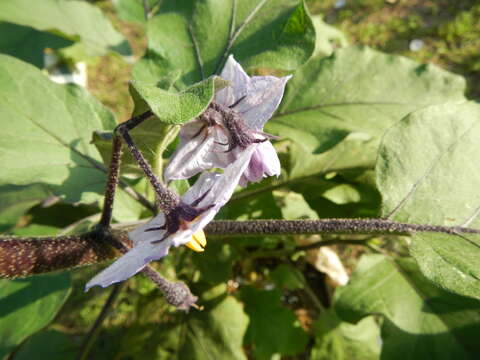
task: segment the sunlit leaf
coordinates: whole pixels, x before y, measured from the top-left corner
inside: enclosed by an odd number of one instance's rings
[[[340,320],[334,311],[330,310],[326,313],[321,315],[315,325],[315,329],[316,341],[311,353],[311,360],[372,360],[379,359],[381,341],[379,328],[373,317],[365,317],[356,324],[351,324]]]
[[[8,1],[2,0],[0,4],[0,20],[34,28],[41,31],[46,31],[73,41],[80,41],[83,50],[88,56],[102,55],[109,51],[115,51],[122,55],[132,55],[127,41],[115,30],[107,19],[98,8],[84,1],[49,0],[35,1],[24,0]]]
[[[267,130],[293,140],[307,151],[318,153],[328,150],[345,138],[349,133],[364,133],[369,137],[378,141],[380,137],[387,128],[410,112],[428,105],[464,99],[465,83],[463,78],[431,65],[423,65],[403,57],[384,54],[365,47],[349,47],[335,51],[329,59],[319,56],[313,58],[293,74],[293,78],[289,81],[283,101],[274,119],[267,123]]]
[[[182,70],[182,78],[176,83],[179,88],[197,82],[213,74],[218,74],[229,54],[233,54],[237,60],[246,68],[261,68],[293,70],[308,59],[314,50],[315,36],[313,25],[302,2],[295,0],[274,1],[258,0],[192,1],[185,0],[163,3],[158,13],[148,22],[147,31],[149,40],[147,54],[135,68],[134,77],[141,80],[155,79],[175,70]]]
[[[41,183],[52,194],[58,196],[64,201],[73,203],[98,201],[105,188],[106,170],[95,147],[89,143],[93,130],[112,129],[115,125],[115,120],[111,113],[83,89],[72,85],[59,85],[52,82],[36,68],[9,56],[0,55],[0,119],[2,126],[2,136],[0,140],[0,162],[3,167],[0,177],[0,185],[14,184],[22,186]],[[119,206],[126,202],[125,206],[131,209],[133,201],[120,191],[120,199],[117,204]]]
[[[478,140],[480,133],[480,106],[472,101],[459,104],[454,103],[431,107],[412,113],[387,132],[380,148],[377,169],[377,182],[383,198],[383,215],[398,221],[437,225],[478,227],[480,223],[479,211],[480,207],[480,172],[477,161],[480,156],[480,147]],[[421,269],[426,276],[441,286],[461,294],[480,298],[480,275],[478,264],[480,253],[480,236],[471,234],[453,235],[418,233],[413,238],[411,248],[412,254],[419,262]]]

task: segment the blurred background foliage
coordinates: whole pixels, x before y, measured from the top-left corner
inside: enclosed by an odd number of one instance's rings
[[[375,359],[379,357],[381,342],[380,329],[390,335],[390,345],[397,336],[401,340],[411,335],[399,330],[388,316],[382,320],[378,314],[396,310],[359,307],[366,317],[355,325],[342,321],[332,306],[334,290],[340,283],[330,276],[332,266],[322,267],[320,258],[329,257],[318,250],[311,252],[295,252],[295,247],[317,241],[318,237],[287,237],[228,239],[210,239],[206,253],[196,254],[181,248],[157,265],[159,271],[170,280],[180,279],[187,282],[205,310],[182,313],[168,306],[150,281],[139,275],[125,283],[93,346],[90,359]],[[368,45],[391,54],[400,54],[422,62],[434,63],[466,77],[469,84],[467,97],[480,99],[480,2],[476,0],[345,0],[309,0],[307,4],[312,14],[321,14],[325,22],[341,30],[347,43]],[[325,178],[313,177],[308,181],[290,185],[290,192],[279,188],[272,192],[255,193],[257,184],[248,189],[249,194],[238,194],[220,216],[242,219],[269,218],[302,219],[332,217],[374,217],[379,215],[381,198],[376,188],[372,169],[332,173]],[[60,304],[71,294],[51,325],[45,326],[53,315],[46,313],[45,318],[29,330],[44,329],[25,340],[25,336],[1,347],[2,355],[14,349],[11,359],[75,359],[83,339],[110,293],[97,287],[84,294],[83,285],[103,266],[94,266],[72,272],[71,290],[64,275],[54,275],[55,291],[38,297],[38,305],[54,301]],[[114,113],[119,121],[128,119],[134,107],[127,88],[134,62],[110,52],[87,60],[88,90]],[[95,223],[99,208],[93,205],[51,204],[42,203],[29,210],[13,228],[1,228],[17,235],[46,235],[83,229]],[[117,31],[127,39],[135,60],[143,55],[147,47],[142,7],[122,0],[89,1],[102,10]],[[334,249],[344,264],[347,276],[351,274],[361,256],[372,249],[363,246],[335,245]],[[368,238],[370,246],[384,254],[408,254],[403,242],[388,242],[388,237]],[[363,275],[367,277],[380,268],[393,274],[396,270],[387,268],[381,255],[371,255],[363,261]],[[65,47],[70,41],[37,31],[38,42],[45,41],[53,48]],[[32,189],[32,195],[21,204],[7,204],[28,209],[39,198],[45,197],[41,189]],[[340,305],[348,297],[355,298],[355,289],[346,289],[336,296]],[[363,236],[325,236],[322,240],[365,240]],[[21,33],[26,31],[24,26],[0,23],[0,27]],[[433,300],[439,294],[419,278],[418,287],[427,287]],[[405,261],[406,271],[416,272],[415,266]],[[29,62],[38,64],[39,58],[24,55]],[[396,289],[387,289],[387,295],[394,299]],[[6,54],[9,44],[0,42],[0,46]],[[1,301],[7,303],[15,300],[4,297]],[[283,252],[276,251],[280,242]],[[84,220],[72,227],[79,218]]]

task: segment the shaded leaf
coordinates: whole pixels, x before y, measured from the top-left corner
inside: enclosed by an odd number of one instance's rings
[[[176,83],[178,88],[197,82],[213,74],[218,74],[229,54],[233,54],[237,60],[246,68],[264,68],[290,70],[294,69],[307,60],[313,52],[315,44],[315,37],[313,25],[302,2],[294,0],[274,1],[257,0],[235,1],[191,1],[164,2],[156,16],[148,22],[147,31],[149,40],[147,54],[134,69],[134,78],[141,80],[145,80],[158,78],[174,70],[182,70],[182,78]],[[212,24],[216,25],[212,32]]]
[[[50,195],[47,189],[43,186],[39,184],[22,186],[8,185],[0,186],[0,232],[5,231],[14,226],[22,215],[23,215],[33,206],[45,199]]]
[[[192,259],[196,269],[200,272],[201,279],[206,282],[215,284],[216,283],[225,282],[231,278],[233,264],[239,257],[238,253],[230,245],[213,240],[208,242],[204,253],[199,256],[195,256],[194,254]]]
[[[122,55],[131,55],[131,51],[127,41],[115,30],[107,19],[98,8],[86,2],[73,0],[69,1],[61,0],[45,0],[39,1],[19,0],[13,1],[0,1],[0,20],[34,28],[41,31],[46,31],[73,41],[81,41],[82,49],[89,56],[103,55],[110,51],[115,51]]]
[[[282,355],[294,355],[303,351],[308,341],[308,336],[300,326],[295,316],[292,311],[280,305],[280,298],[281,294],[278,290],[266,291],[258,290],[252,287],[243,287],[241,290],[241,297],[245,304],[245,310],[251,319],[245,339],[245,343],[250,345],[255,359],[270,359],[272,355],[278,353]]]
[[[382,333],[383,344],[382,359],[451,359],[453,354],[456,359],[471,359],[479,352],[478,333],[480,329],[480,301],[449,293],[436,287],[421,274],[415,262],[408,258],[393,260],[380,255],[369,255],[362,258],[348,285],[337,289],[335,296],[335,309],[341,318],[350,322],[356,322],[369,315],[377,314],[383,316]]]
[[[479,227],[480,223],[479,211],[480,207],[480,172],[476,159],[480,158],[480,147],[477,142],[480,135],[480,106],[472,101],[459,104],[453,103],[431,107],[412,113],[387,132],[380,147],[377,168],[377,182],[383,198],[383,215],[398,221],[436,225]],[[450,235],[427,233],[419,233],[414,236],[411,247],[411,253],[417,260],[423,273],[430,279],[445,288],[458,293],[480,299],[480,274],[477,260],[480,255],[480,237],[476,235]]]
[[[0,332],[2,335],[0,338],[0,358],[2,358],[27,337],[36,332],[48,324],[52,320],[67,298],[70,291],[70,278],[68,273],[62,274],[33,276],[26,279],[8,280],[0,280]]]
[[[186,336],[184,342],[179,350],[178,359],[246,359],[242,346],[243,339],[248,323],[248,318],[244,313],[242,305],[233,297],[228,296],[215,304],[210,304],[205,311],[192,313],[185,324]]]
[[[77,358],[77,347],[69,337],[68,335],[62,332],[54,330],[46,330],[38,333],[29,338],[25,342],[15,354],[14,359],[17,360],[43,359],[56,360],[73,360]]]
[[[29,27],[8,23],[0,23],[0,32],[2,35],[0,38],[0,53],[11,55],[40,68],[44,68],[44,52],[45,48],[54,49],[64,48],[74,43],[73,42],[50,33],[38,31]]]

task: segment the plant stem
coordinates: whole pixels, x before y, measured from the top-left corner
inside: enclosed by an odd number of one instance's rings
[[[91,348],[98,337],[103,322],[108,315],[109,312],[120,292],[123,283],[119,283],[114,285],[105,303],[100,312],[93,325],[85,337],[80,348],[80,352],[77,358],[79,360],[85,360],[89,354]]]
[[[114,243],[128,244],[129,240],[127,231],[131,226],[124,227],[105,232],[94,231],[78,235],[51,237],[33,237],[23,238],[12,236],[0,236],[0,277],[13,278],[96,263],[118,256],[113,250]],[[440,233],[465,237],[466,234],[480,234],[480,230],[471,228],[425,225],[402,223],[380,219],[324,219],[320,220],[262,220],[240,221],[212,221],[204,230],[208,236],[234,237],[238,236],[320,234],[360,234],[383,235],[410,235],[420,232]]]
[[[107,183],[105,193],[101,219],[99,225],[104,228],[108,228],[110,226],[116,189],[119,179],[120,167],[122,152],[122,144],[121,140],[118,136],[114,135],[112,146],[112,154],[110,163],[109,170],[107,177]]]
[[[323,219],[319,220],[260,220],[238,221],[223,220],[211,222],[205,229],[207,235],[217,235],[242,236],[249,235],[253,236],[258,235],[285,235],[308,234],[349,234],[410,235],[417,232],[431,232],[457,235],[461,233],[480,234],[480,230],[471,228],[427,225],[404,223],[380,219]]]

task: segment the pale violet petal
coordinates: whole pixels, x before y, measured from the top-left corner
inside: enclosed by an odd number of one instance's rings
[[[144,231],[151,228],[157,228],[163,226],[165,222],[165,217],[163,213],[160,213],[146,223],[136,228],[128,233],[129,238],[133,242],[134,246],[144,242],[151,242],[163,238],[164,234],[165,234],[165,230],[151,231]]]
[[[214,168],[224,168],[233,161],[235,160],[235,155],[231,152],[226,152],[228,145],[222,145],[228,142],[227,136],[220,128],[214,127],[209,127],[207,136],[201,134],[195,137],[189,139],[184,135],[180,144],[172,156],[168,165],[165,169],[164,174],[165,181],[187,179],[204,170],[208,170]]]
[[[259,144],[251,158],[248,166],[245,170],[240,179],[239,185],[243,187],[247,186],[249,182],[256,182],[261,181],[264,177],[276,175],[277,177],[281,172],[281,165],[274,147],[269,141]]]
[[[262,130],[264,125],[272,116],[275,111],[278,107],[282,99],[287,81],[292,77],[290,76],[279,78],[271,76],[260,76],[258,77],[252,77],[248,85],[247,93],[247,97],[233,108],[238,112],[239,112],[249,127],[255,130]]]
[[[267,141],[259,144],[257,148],[256,152],[262,160],[263,166],[264,176],[279,176],[281,173],[281,165],[276,151],[274,147],[271,142]]]
[[[129,250],[126,254],[122,256],[88,282],[85,289],[86,291],[95,285],[106,287],[112,284],[126,280],[140,271],[152,260],[161,258],[167,255],[170,247],[172,243],[167,238],[166,241],[156,244],[150,244],[149,242],[145,242]]]
[[[211,136],[203,136],[202,134],[195,138],[191,139],[180,146],[179,147],[172,156],[169,163],[164,172],[164,177],[166,181],[184,179],[190,178],[202,170],[209,169],[213,167],[211,160],[212,156],[210,155],[215,149],[215,138]]]
[[[233,57],[233,55],[230,55],[220,75],[220,77],[230,82],[230,85],[223,89],[217,92],[215,96],[215,101],[223,105],[228,106],[232,105],[242,97],[247,95],[247,86],[250,81],[250,79],[241,66]]]

